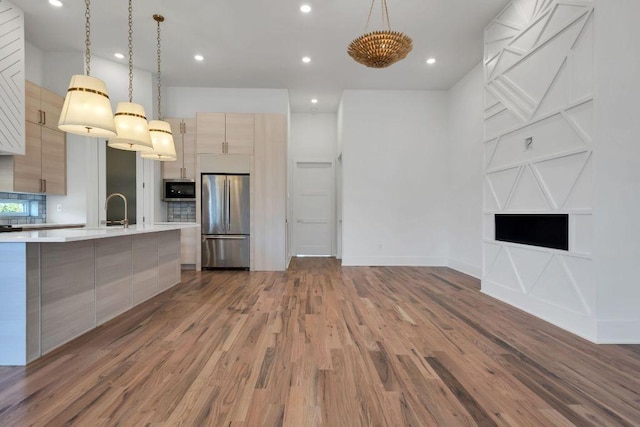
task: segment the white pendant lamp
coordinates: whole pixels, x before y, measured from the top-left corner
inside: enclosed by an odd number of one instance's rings
[[[101,80],[90,76],[90,0],[85,0],[86,12],[85,10],[86,24],[85,53],[86,75],[76,75],[72,76],[60,116],[58,127],[62,131],[83,136],[100,137],[111,137],[116,135],[116,129],[112,109],[107,91],[106,84]]]
[[[153,18],[157,23],[157,50],[158,56],[157,63],[158,67],[157,72],[157,82],[158,102],[157,106],[158,112],[158,120],[149,121],[149,130],[153,146],[153,151],[142,153],[140,157],[160,161],[174,161],[177,159],[174,141],[173,140],[170,124],[166,121],[162,121],[161,106],[161,48],[160,23],[164,21],[163,15],[154,14]]]
[[[129,151],[135,151],[148,152],[153,150],[148,124],[143,106],[139,104],[133,103],[133,51],[132,42],[133,38],[132,11],[132,0],[129,0],[128,12],[129,36],[128,40],[129,54],[129,102],[122,102],[118,103],[114,117],[117,132],[117,136],[109,139],[108,146],[114,148]]]

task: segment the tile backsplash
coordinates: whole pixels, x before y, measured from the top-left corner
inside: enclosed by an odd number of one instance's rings
[[[11,199],[32,201],[37,202],[37,215],[31,216],[0,216],[0,224],[39,224],[46,223],[46,195],[25,194],[17,193],[0,192],[0,199],[11,200]]]
[[[167,202],[167,222],[196,222],[196,214],[195,201],[190,202]]]

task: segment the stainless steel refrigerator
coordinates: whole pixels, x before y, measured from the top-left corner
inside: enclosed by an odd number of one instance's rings
[[[202,174],[202,268],[250,268],[250,179],[248,174]]]

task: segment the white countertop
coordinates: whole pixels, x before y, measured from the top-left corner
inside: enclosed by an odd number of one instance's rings
[[[143,225],[133,225],[126,229],[120,226],[89,228],[71,228],[47,230],[40,230],[16,232],[0,233],[0,243],[6,243],[59,242],[67,242],[115,237],[138,234],[159,232],[198,227],[198,224],[192,223],[167,223],[163,224]]]

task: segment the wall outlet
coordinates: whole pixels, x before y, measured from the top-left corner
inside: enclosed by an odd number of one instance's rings
[[[528,151],[532,149],[533,147],[533,137],[529,137],[525,139],[524,146],[524,151]]]
[[[63,205],[61,204],[57,204],[56,208],[57,212],[63,212]]]

